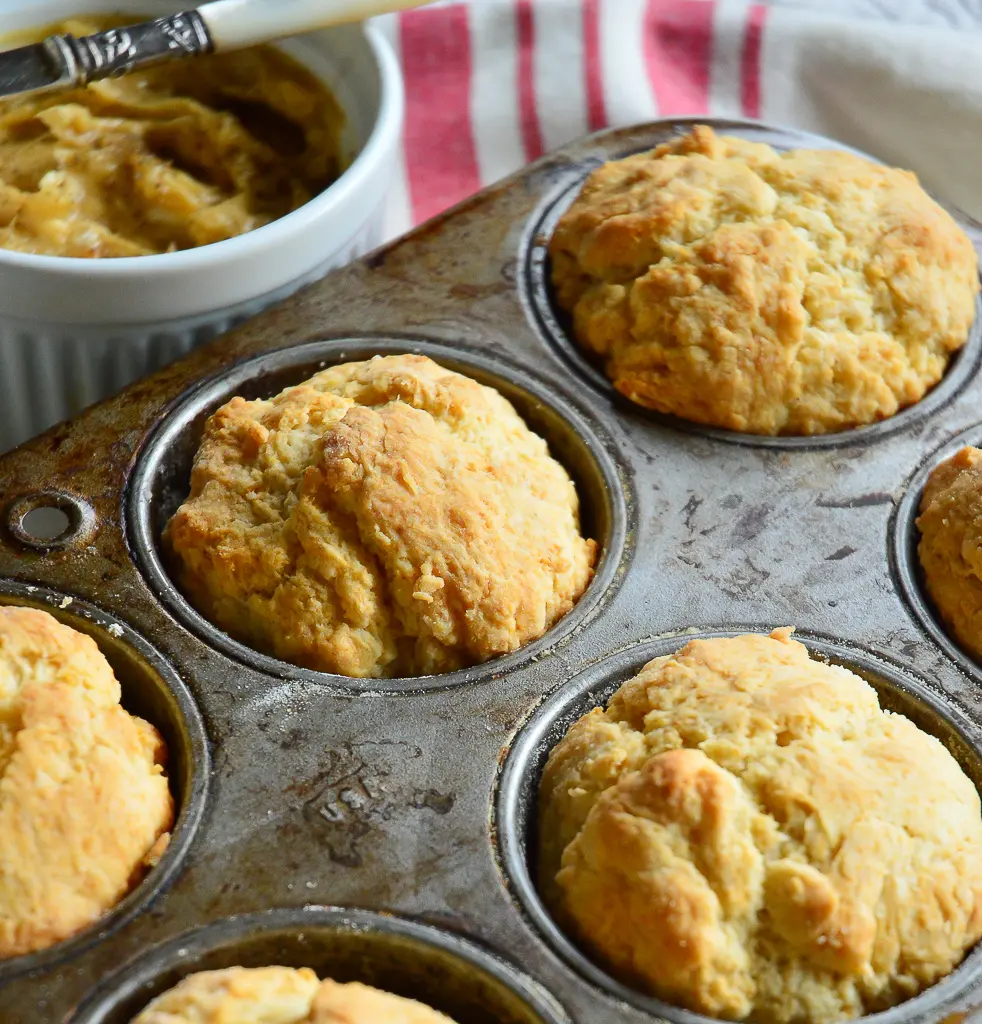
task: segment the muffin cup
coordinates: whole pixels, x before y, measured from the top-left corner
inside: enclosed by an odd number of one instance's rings
[[[495,798],[494,826],[501,866],[518,901],[547,944],[580,976],[618,1000],[673,1024],[712,1024],[717,1019],[689,1011],[633,987],[614,977],[597,958],[564,932],[541,896],[537,869],[539,841],[537,817],[541,777],[550,753],[580,718],[595,708],[606,708],[613,694],[654,658],[674,654],[691,640],[768,632],[770,627],[749,626],[731,629],[699,631],[694,629],[661,636],[626,648],[594,664],[547,697],[521,724],[505,757]],[[982,728],[959,708],[948,707],[925,681],[897,665],[857,646],[803,631],[795,634],[815,659],[843,667],[860,676],[875,689],[882,709],[905,716],[924,732],[941,742],[982,796]],[[898,1024],[929,1019],[978,983],[982,973],[982,946],[981,942],[967,952],[963,961],[945,976],[916,995],[888,1009],[861,1017],[867,1024]]]
[[[413,692],[459,686],[480,679],[495,678],[548,652],[598,614],[614,594],[631,553],[628,537],[635,504],[630,483],[611,453],[614,445],[570,399],[500,358],[460,352],[442,344],[380,337],[325,341],[298,345],[243,362],[192,393],[166,417],[148,443],[136,467],[125,506],[132,549],[150,585],[174,617],[227,656],[278,677],[324,685],[340,693]],[[283,661],[232,638],[198,612],[176,586],[172,562],[160,542],[164,527],[187,497],[191,467],[207,417],[234,396],[266,398],[302,382],[326,366],[407,352],[421,355],[496,390],[511,402],[532,431],[548,442],[551,455],[561,463],[577,486],[584,535],[595,539],[600,549],[592,580],[572,608],[539,637],[513,651],[467,668],[431,675],[361,679],[317,671]]]
[[[930,597],[918,552],[921,536],[917,523],[925,488],[934,470],[965,447],[982,445],[982,424],[976,424],[947,440],[942,446],[926,456],[913,473],[891,519],[890,534],[890,554],[894,579],[907,607],[934,641],[963,672],[977,683],[982,680],[982,665],[956,641]]]
[[[354,909],[312,906],[301,909],[277,909],[220,921],[177,937],[145,953],[102,982],[70,1019],[71,1024],[127,1024],[146,1004],[193,972],[238,966],[253,967],[267,966],[310,967],[323,979],[361,983],[424,1002],[466,1024],[569,1024],[569,1018],[554,997],[505,961],[460,936],[412,920]]]
[[[372,26],[347,26],[282,42],[281,48],[315,73],[331,88],[346,116],[341,145],[350,165],[337,182],[298,210],[248,234],[195,249],[151,256],[97,259],[43,256],[0,250],[0,451],[8,449],[194,348],[381,242],[386,198],[395,165],[403,115],[401,74],[390,46]],[[88,13],[134,13],[131,7],[118,2],[43,0],[28,5],[14,0],[0,0],[0,15],[5,32],[41,26],[67,16]],[[141,15],[177,11],[182,5],[159,0],[141,5]]]
[[[539,337],[583,383],[627,413],[644,418],[657,425],[735,445],[786,450],[828,449],[848,444],[863,444],[898,432],[947,406],[975,377],[982,365],[982,295],[976,298],[974,319],[963,347],[952,354],[942,377],[917,401],[878,421],[821,434],[760,434],[715,427],[646,407],[618,393],[603,367],[603,360],[585,351],[575,338],[571,314],[561,308],[554,292],[549,244],[558,224],[580,194],[590,174],[604,163],[604,159],[593,157],[563,171],[526,228],[522,251],[520,283],[522,300]],[[720,134],[732,133],[749,141],[769,145],[779,152],[797,148],[841,150],[875,163],[881,162],[870,154],[827,137],[789,127],[772,126],[754,120],[699,116],[684,116],[657,122],[652,136],[646,133],[643,143],[618,147],[604,155],[607,160],[621,160],[665,143],[699,125],[707,125]],[[982,260],[982,228],[964,213],[933,194],[930,196],[952,215],[972,241]]]
[[[97,607],[56,590],[0,579],[0,607],[34,608],[47,612],[63,624],[93,639],[112,668],[122,690],[121,706],[128,712],[149,722],[158,729],[167,746],[167,779],[175,803],[176,819],[170,830],[171,838],[159,861],[114,905],[89,924],[61,941],[27,954],[0,960],[0,990],[13,977],[54,967],[103,940],[143,912],[179,877],[207,806],[211,760],[205,725],[193,696],[171,664],[140,635]]]

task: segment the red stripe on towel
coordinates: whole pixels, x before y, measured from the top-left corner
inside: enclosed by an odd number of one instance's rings
[[[582,11],[585,83],[588,128],[591,132],[605,128],[608,122],[603,87],[602,66],[600,52],[600,0],[584,0]]]
[[[405,149],[408,183],[414,223],[420,223],[477,191],[481,186],[471,123],[470,92],[472,69],[467,7],[459,4],[443,7],[406,11],[400,18],[401,47],[408,102],[405,130]]]
[[[531,0],[517,0],[516,17],[518,55],[518,92],[521,133],[526,160],[531,161],[538,159],[544,152],[543,137],[536,102],[534,73],[535,31],[534,18]]]
[[[742,108],[745,115],[754,118],[759,118],[761,113],[761,48],[763,32],[767,9],[764,4],[753,4],[748,12],[741,65],[741,92]]]
[[[709,85],[713,43],[713,18],[715,4],[709,0],[648,0],[645,16],[644,56],[648,74],[657,103],[660,116],[703,114],[708,111]]]

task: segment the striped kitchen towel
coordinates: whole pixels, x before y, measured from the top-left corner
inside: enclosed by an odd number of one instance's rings
[[[803,6],[771,6],[746,0],[475,0],[440,3],[377,20],[401,59],[407,87],[407,119],[401,167],[391,204],[388,231],[393,237],[567,141],[606,126],[621,126],[664,116],[690,114],[740,115],[817,131],[918,172],[924,184],[982,221],[982,19],[975,28],[930,21],[885,20],[860,2],[853,13],[840,2],[828,13]],[[904,0],[883,9],[903,16]],[[911,0],[910,15],[921,4]]]

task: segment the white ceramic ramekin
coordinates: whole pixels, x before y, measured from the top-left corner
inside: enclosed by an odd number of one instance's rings
[[[381,242],[385,202],[396,160],[404,107],[401,75],[391,47],[373,27],[349,26],[282,42],[281,47],[320,76],[330,87],[347,115],[344,144],[352,162],[339,180],[302,208],[249,234],[187,251],[142,257],[93,260],[28,255],[0,249],[0,451],[6,450],[177,357]],[[45,24],[80,13],[161,14],[192,5],[171,0],[0,0],[0,34]]]

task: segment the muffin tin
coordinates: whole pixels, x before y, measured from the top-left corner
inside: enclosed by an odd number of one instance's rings
[[[558,151],[384,249],[326,278],[218,341],[0,459],[0,601],[39,605],[97,637],[125,684],[123,705],[155,722],[168,738],[181,817],[167,857],[99,927],[43,953],[0,963],[0,1019],[6,1024],[122,1024],[158,991],[197,968],[235,962],[308,964],[320,972],[418,994],[465,1024],[609,1024],[707,1020],[621,987],[555,930],[531,886],[537,777],[550,746],[577,714],[603,700],[650,657],[675,650],[693,636],[794,625],[815,654],[848,665],[869,678],[885,702],[943,740],[982,790],[982,669],[947,640],[925,599],[916,566],[914,518],[925,471],[960,444],[982,439],[982,317],[945,379],[922,403],[881,424],[823,438],[758,438],[705,429],[646,412],[618,398],[572,345],[551,302],[543,260],[546,230],[596,164],[650,147],[693,123],[677,120],[602,133]],[[205,416],[231,394],[268,395],[330,363],[393,351],[417,351],[501,389],[576,478],[587,528],[603,547],[596,577],[576,609],[541,640],[505,658],[463,671],[415,679],[357,680],[297,669],[234,642],[199,617],[175,588],[158,543],[161,525],[186,491],[188,469]],[[975,950],[957,971],[922,996],[870,1020],[953,1024],[982,1002],[982,949]],[[830,141],[749,122],[709,121],[715,128],[783,145],[834,146]],[[54,507],[66,513],[60,537],[31,534],[32,509]],[[961,218],[980,247],[982,229]]]

